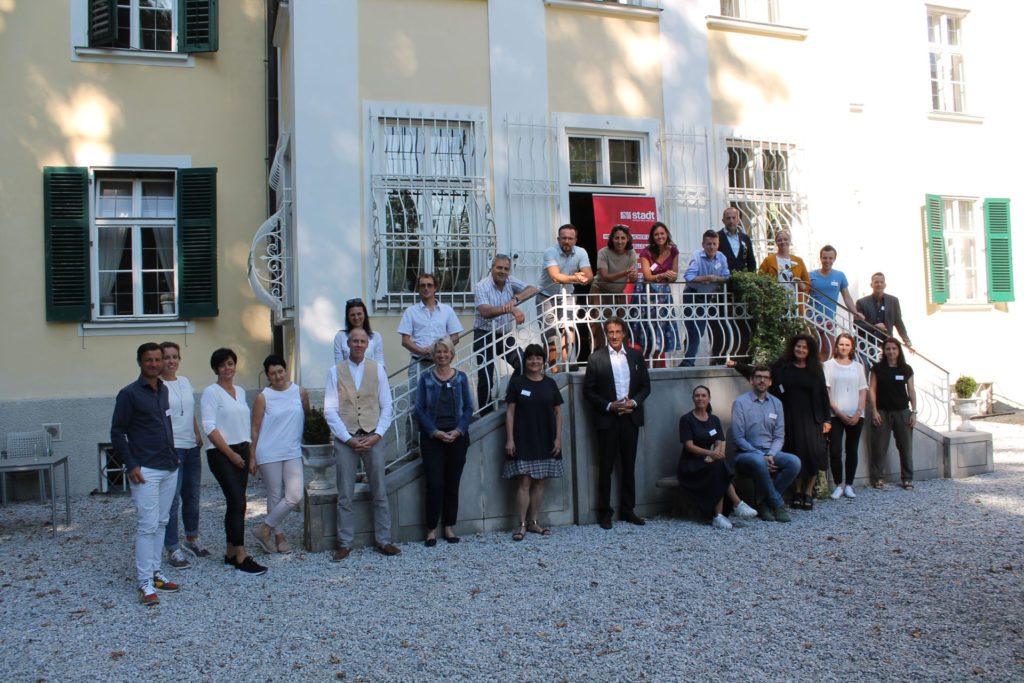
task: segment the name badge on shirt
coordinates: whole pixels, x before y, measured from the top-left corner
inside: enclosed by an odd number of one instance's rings
[[[526,389],[522,389],[520,394],[527,397],[531,396],[531,391]]]
[[[838,288],[839,286],[839,282],[837,281],[833,281],[830,283],[832,287],[834,287]]]
[[[780,384],[778,386],[779,393],[781,394],[785,393],[784,385]]]
[[[717,430],[713,428],[707,431],[709,436],[714,436],[717,434]]]
[[[883,304],[880,308],[881,311],[885,311],[885,307]]]
[[[768,418],[774,420],[778,418],[777,414],[773,413],[769,413]]]
[[[899,381],[903,381],[904,379],[904,375],[895,375],[895,380]]]
[[[172,412],[170,408],[165,411],[165,415],[170,416],[172,415]]]
[[[721,263],[717,262],[715,262],[713,266],[714,269],[716,270],[720,270],[721,268]]]
[[[445,386],[447,387],[445,388],[451,389],[451,385],[450,382],[446,382]]]

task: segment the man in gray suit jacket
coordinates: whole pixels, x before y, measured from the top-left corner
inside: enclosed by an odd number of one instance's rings
[[[638,525],[643,525],[646,521],[635,514],[635,469],[636,451],[639,429],[644,423],[643,404],[650,392],[650,381],[644,358],[640,352],[624,345],[626,325],[619,317],[610,317],[603,324],[608,345],[590,355],[584,379],[584,396],[593,409],[597,428],[599,480],[598,485],[598,508],[599,522],[602,528],[611,529],[613,512],[610,503],[611,477],[616,459],[621,461],[620,519]]]
[[[874,332],[877,336],[885,338],[894,336],[894,327],[898,332],[904,343],[908,348],[912,348],[912,343],[903,321],[899,301],[895,296],[885,294],[886,283],[884,273],[878,272],[872,275],[871,282],[872,294],[858,300],[856,304],[857,311],[864,316],[864,321],[858,323]]]

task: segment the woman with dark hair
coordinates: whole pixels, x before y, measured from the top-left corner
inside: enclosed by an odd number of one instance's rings
[[[361,328],[366,332],[370,342],[364,356],[376,361],[381,367],[385,367],[383,343],[382,334],[372,331],[367,309],[361,298],[355,298],[347,300],[345,308],[345,316],[346,326],[344,330],[339,330],[334,339],[334,359],[335,365],[349,358],[348,334],[352,329]]]
[[[598,303],[604,308],[600,317],[611,315],[622,317],[624,313],[625,296],[624,292],[628,284],[636,281],[638,257],[633,248],[632,239],[628,228],[624,225],[615,225],[611,230],[607,246],[599,250],[597,257],[597,265],[598,273],[594,280],[594,291],[599,294]],[[594,349],[604,345],[603,326],[599,321],[590,324]]]
[[[677,323],[672,320],[672,300],[670,284],[676,281],[678,274],[678,262],[679,252],[666,225],[661,222],[655,222],[650,229],[648,246],[638,254],[643,277],[643,288],[647,290],[646,304],[643,315],[649,322],[634,326],[634,341],[642,344],[646,356],[652,359],[662,359],[666,353],[679,350],[680,344]],[[660,366],[664,367],[664,361],[660,361]]]
[[[255,399],[252,411],[251,450],[256,456],[249,461],[249,473],[255,475],[258,466],[266,488],[267,502],[267,514],[263,522],[254,532],[257,542],[267,553],[288,553],[291,549],[282,531],[282,523],[288,513],[298,509],[303,499],[303,466],[300,449],[305,417],[311,412],[307,392],[289,379],[285,359],[278,354],[271,354],[263,362],[264,371],[270,383]]]
[[[916,419],[916,395],[913,378],[913,369],[906,362],[901,345],[894,337],[888,337],[883,344],[883,358],[871,368],[868,397],[873,414],[874,430],[871,443],[870,477],[875,488],[884,489],[883,467],[891,436],[894,437],[900,459],[901,485],[905,490],[913,489],[913,473],[912,434]]]
[[[562,415],[561,406],[563,399],[555,381],[544,374],[546,351],[540,344],[529,344],[524,351],[524,373],[511,377],[507,390],[505,463],[502,474],[503,479],[517,479],[516,504],[519,524],[512,538],[521,542],[527,532],[547,536],[551,534],[550,530],[539,525],[537,520],[542,502],[546,478],[563,476],[563,467],[561,449]]]
[[[415,413],[420,432],[420,447],[426,482],[425,511],[426,547],[434,547],[437,541],[436,528],[440,516],[445,542],[458,543],[460,539],[454,532],[453,528],[457,521],[460,482],[469,444],[468,431],[474,408],[468,377],[451,365],[455,355],[454,344],[449,336],[444,336],[429,346],[433,366],[419,376],[416,392]]]
[[[833,357],[823,365],[832,413],[829,456],[833,480],[835,487],[831,495],[832,499],[837,500],[844,495],[851,499],[855,497],[853,483],[858,463],[858,448],[863,426],[866,398],[868,388],[864,366],[855,360],[855,339],[849,332],[842,332],[836,338],[833,349]],[[844,470],[842,459],[844,434],[845,440],[846,461]]]
[[[732,525],[723,513],[725,496],[729,497],[737,516],[741,518],[756,518],[757,512],[739,498],[733,486],[734,470],[725,457],[726,438],[720,420],[712,413],[709,388],[699,384],[692,392],[693,410],[683,415],[679,421],[680,440],[683,445],[678,467],[679,486],[688,493],[704,519],[709,520],[713,528],[731,530]]]
[[[227,503],[224,522],[227,541],[224,563],[246,574],[257,575],[265,573],[267,568],[253,561],[244,548],[244,525],[246,509],[246,492],[249,470],[250,448],[250,411],[246,401],[244,389],[233,384],[236,372],[237,356],[230,348],[218,348],[211,356],[210,365],[218,380],[204,390],[201,397],[202,427],[214,448],[207,451],[209,468],[223,491]]]

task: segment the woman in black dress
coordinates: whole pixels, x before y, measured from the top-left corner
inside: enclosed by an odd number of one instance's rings
[[[817,342],[809,335],[801,333],[791,339],[779,361],[773,367],[771,392],[781,400],[784,410],[785,436],[784,451],[797,455],[801,461],[801,473],[790,506],[795,509],[813,510],[813,492],[819,470],[825,466],[826,450],[823,435],[831,431],[830,407],[823,369],[818,353]]]
[[[688,493],[704,519],[710,520],[713,527],[720,529],[731,529],[732,525],[723,513],[724,498],[727,494],[738,517],[751,518],[756,516],[757,512],[738,497],[732,484],[734,472],[725,455],[725,435],[718,417],[711,414],[710,391],[706,386],[698,385],[692,392],[694,409],[680,418],[679,423],[680,440],[683,446],[678,468],[679,486]]]
[[[516,505],[519,523],[512,540],[521,541],[527,532],[548,536],[552,532],[538,524],[537,519],[542,501],[546,477],[562,477],[561,443],[562,419],[561,406],[563,399],[555,381],[544,374],[547,354],[544,348],[538,344],[530,344],[524,351],[524,374],[512,376],[508,386],[506,400],[506,460],[502,475],[506,479],[517,479]]]

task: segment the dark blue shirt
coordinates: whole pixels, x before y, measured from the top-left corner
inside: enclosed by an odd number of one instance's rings
[[[174,471],[178,466],[171,423],[168,391],[162,380],[158,379],[155,390],[140,374],[139,379],[123,388],[117,395],[111,426],[111,439],[115,452],[129,471],[137,467]]]

